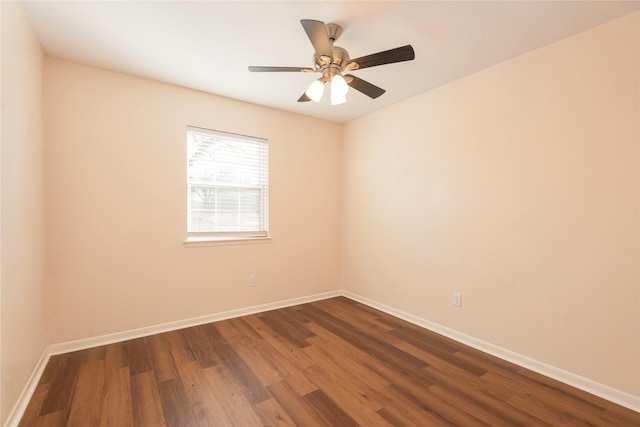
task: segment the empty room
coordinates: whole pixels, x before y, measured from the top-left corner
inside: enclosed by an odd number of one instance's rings
[[[640,1],[7,1],[0,1],[0,426],[9,426],[640,426]]]

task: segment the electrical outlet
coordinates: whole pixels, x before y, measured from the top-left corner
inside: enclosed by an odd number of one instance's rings
[[[457,292],[454,292],[453,295],[453,304],[456,306],[461,307],[462,305],[462,297],[461,293]]]
[[[249,286],[252,287],[256,286],[256,277],[257,276],[251,275],[249,277]]]

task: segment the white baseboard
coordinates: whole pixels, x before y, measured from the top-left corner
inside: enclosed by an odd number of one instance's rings
[[[50,354],[48,352],[46,347],[43,353],[27,381],[26,385],[9,415],[5,423],[5,427],[17,427],[37,386],[50,358]]]
[[[640,413],[640,397],[624,392],[564,370],[533,359],[443,326],[361,296],[345,290],[341,294],[346,297],[404,320],[416,325],[432,331],[479,350],[559,381]]]
[[[17,402],[5,423],[4,427],[16,427],[21,419],[51,356],[81,350],[161,333],[228,319],[311,302],[341,296],[342,292],[338,290],[309,296],[296,298],[217,313],[130,330],[84,339],[50,345],[46,347]]]

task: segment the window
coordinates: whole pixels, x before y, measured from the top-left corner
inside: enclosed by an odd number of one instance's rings
[[[262,139],[191,127],[187,127],[187,233],[189,239],[224,239],[268,237],[268,142]]]

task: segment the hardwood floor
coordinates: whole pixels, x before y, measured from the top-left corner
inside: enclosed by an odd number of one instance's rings
[[[21,421],[21,426],[319,426],[442,426],[521,425],[640,426],[640,414],[463,345],[348,299],[340,297],[147,337],[52,357]]]

